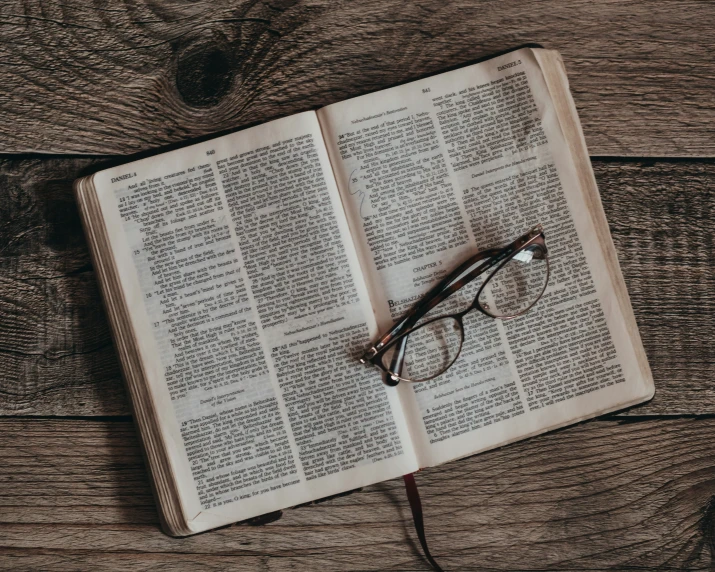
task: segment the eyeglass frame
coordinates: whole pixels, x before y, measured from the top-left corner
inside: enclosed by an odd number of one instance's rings
[[[372,364],[384,372],[383,381],[387,386],[396,386],[401,381],[419,383],[432,380],[446,372],[458,360],[464,341],[464,332],[463,317],[475,308],[486,316],[507,321],[525,314],[540,300],[548,284],[550,273],[548,250],[545,241],[543,227],[540,223],[505,247],[482,250],[466,260],[423,296],[399,321],[358,359],[362,364]],[[542,291],[529,306],[515,314],[506,316],[499,316],[492,314],[479,303],[481,293],[495,275],[520,252],[535,244],[539,245],[543,251],[543,258],[546,263],[546,277]],[[402,377],[389,370],[381,361],[382,356],[397,343],[401,344],[392,361],[395,371],[401,371],[407,339],[410,333],[429,324],[447,318],[453,318],[460,326],[460,346],[452,362],[436,375],[420,380],[413,380]],[[431,310],[450,296],[493,267],[494,269],[481,286],[474,299],[467,309],[455,313],[438,316],[418,325],[416,323]],[[463,273],[481,260],[485,261],[460,279],[456,280]]]

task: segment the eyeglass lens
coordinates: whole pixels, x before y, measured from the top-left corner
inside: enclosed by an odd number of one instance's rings
[[[402,378],[417,381],[424,381],[442,373],[451,366],[458,356],[462,343],[463,335],[461,323],[453,317],[446,317],[425,324],[413,331],[407,337],[400,372],[392,372]],[[388,371],[392,371],[394,354],[399,350],[400,344],[396,343],[383,354],[382,363]]]
[[[494,317],[501,318],[516,316],[529,309],[541,296],[545,288],[548,278],[548,262],[543,248],[539,244],[530,246],[515,255],[488,280],[479,297],[479,305],[488,313]]]

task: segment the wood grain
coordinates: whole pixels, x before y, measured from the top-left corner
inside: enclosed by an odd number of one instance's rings
[[[129,412],[119,368],[71,187],[73,179],[98,163],[90,160],[36,159],[24,161],[0,161],[0,404],[0,412],[67,415],[122,414]]]
[[[631,412],[637,414],[680,414],[715,413],[715,320],[715,277],[713,227],[715,216],[715,164],[653,161],[625,163],[595,161],[594,167],[603,203],[642,339],[656,383],[656,396],[652,402]]]
[[[417,477],[426,513],[426,526],[433,552],[447,570],[709,570],[715,563],[715,419],[650,419],[635,421],[593,421],[419,473]],[[16,570],[110,569],[115,570],[427,570],[419,554],[401,480],[385,482],[339,498],[283,511],[282,518],[264,526],[234,526],[184,539],[171,539],[160,532],[134,431],[129,421],[0,419],[0,551],[0,568]]]
[[[404,2],[397,0],[226,0],[118,2],[69,0],[0,0],[0,153],[115,154],[107,158],[0,158],[0,570],[191,570],[427,570],[414,533],[401,481],[389,481],[349,494],[185,539],[171,539],[160,532],[155,508],[71,188],[73,179],[123,160],[122,156],[236,129],[377,90],[527,42],[538,42],[562,52],[591,154],[604,157],[593,165],[658,392],[652,402],[615,417],[588,422],[419,473],[431,549],[446,570],[715,570],[715,321],[715,273],[712,224],[715,219],[715,162],[711,160],[626,160],[622,156],[715,157],[714,3],[694,0],[600,2],[543,0]],[[84,417],[26,418],[22,415]]]
[[[0,84],[6,87],[0,94],[0,152],[127,154],[296,113],[406,81],[528,42],[537,42],[563,53],[591,154],[601,155],[715,156],[715,77],[712,66],[715,38],[708,23],[715,20],[715,3],[694,0],[601,2],[582,0],[565,3],[554,0],[505,0],[499,3],[465,0],[429,3],[380,0],[356,2],[325,0],[230,0],[182,2],[176,0],[114,3],[76,0],[3,0],[0,4]]]
[[[126,415],[129,411],[114,351],[71,190],[72,179],[104,165],[95,159],[58,159],[0,160],[0,414],[59,415]],[[715,339],[715,267],[712,263],[713,242],[712,223],[715,206],[715,164],[711,162],[652,161],[648,162],[594,161],[594,168],[642,338],[656,381],[657,393],[653,401],[630,412],[637,414],[715,414],[715,349],[711,340]]]

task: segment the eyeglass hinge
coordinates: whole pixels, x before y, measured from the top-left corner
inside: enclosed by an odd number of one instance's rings
[[[362,357],[360,360],[361,362],[365,363],[365,361],[370,359],[374,357],[378,352],[378,351],[375,347],[371,347]]]

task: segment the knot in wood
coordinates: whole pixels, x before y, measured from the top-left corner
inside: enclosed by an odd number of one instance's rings
[[[215,35],[210,38],[200,39],[178,51],[176,73],[176,85],[179,93],[186,104],[192,107],[202,108],[216,106],[232,86],[234,75],[231,56],[225,39]]]

